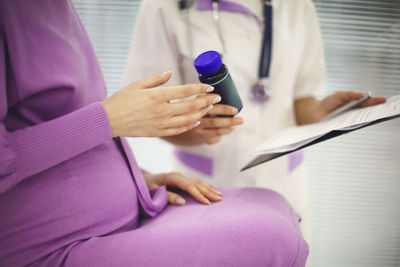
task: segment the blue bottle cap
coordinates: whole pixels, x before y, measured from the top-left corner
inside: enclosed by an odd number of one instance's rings
[[[196,69],[199,74],[204,75],[208,75],[213,73],[217,71],[222,65],[222,60],[219,53],[215,51],[206,51],[198,56],[195,60],[194,63]]]

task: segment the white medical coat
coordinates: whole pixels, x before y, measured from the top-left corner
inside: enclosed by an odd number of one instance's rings
[[[307,220],[307,186],[303,163],[290,173],[288,157],[282,157],[260,165],[243,172],[238,172],[253,156],[252,151],[257,145],[281,129],[296,125],[294,109],[294,99],[321,94],[325,70],[323,51],[320,29],[315,8],[310,0],[273,0],[273,37],[270,76],[272,89],[270,99],[263,103],[253,102],[249,96],[252,85],[257,81],[263,29],[254,17],[246,13],[220,11],[221,25],[228,52],[223,55],[223,61],[228,68],[235,83],[243,102],[243,108],[239,115],[244,118],[244,125],[238,127],[231,133],[223,137],[219,143],[212,145],[203,145],[192,147],[182,147],[186,152],[213,158],[213,175],[207,175],[187,166],[175,158],[174,169],[190,177],[202,179],[217,186],[252,186],[269,188],[283,194],[305,220]],[[182,18],[176,0],[144,0],[137,19],[132,41],[124,84],[169,70],[173,71],[173,76],[167,85],[176,85],[190,83],[198,83],[198,76],[193,65],[193,58],[203,52],[209,50],[223,51],[212,16],[212,11],[199,11],[196,3],[188,9],[192,25],[190,32],[193,42],[193,56],[188,41],[187,26]],[[262,10],[261,0],[233,1],[245,4],[251,2],[253,9],[257,2]]]

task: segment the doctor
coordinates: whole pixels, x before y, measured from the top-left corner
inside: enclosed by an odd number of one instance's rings
[[[306,240],[309,239],[308,223],[307,182],[303,163],[303,153],[299,152],[272,161],[244,172],[238,172],[250,158],[251,150],[262,141],[284,128],[318,121],[334,109],[352,100],[362,97],[361,93],[346,91],[338,92],[319,101],[315,99],[323,92],[325,67],[321,34],[316,11],[311,0],[275,0],[271,1],[251,0],[244,1],[234,0],[200,0],[196,1],[158,0],[144,0],[141,7],[134,31],[125,80],[126,84],[141,77],[151,75],[167,69],[174,73],[170,81],[170,85],[198,82],[198,77],[192,61],[201,53],[208,50],[216,50],[221,53],[235,83],[243,102],[243,108],[239,115],[233,118],[224,118],[212,116],[217,114],[234,115],[238,112],[235,108],[218,104],[209,112],[210,116],[202,119],[199,126],[185,134],[163,138],[177,146],[174,152],[174,168],[188,176],[198,178],[218,186],[252,186],[270,188],[284,195],[302,217],[302,230]],[[372,98],[362,105],[368,105],[385,102],[385,98]]]

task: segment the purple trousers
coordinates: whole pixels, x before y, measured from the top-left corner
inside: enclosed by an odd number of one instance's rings
[[[135,229],[121,229],[115,233],[104,236],[94,237],[74,243],[57,251],[45,259],[35,263],[34,266],[53,266],[61,261],[63,266],[266,266],[277,267],[304,266],[308,255],[308,246],[302,237],[299,227],[300,218],[281,195],[269,190],[256,188],[222,189],[224,200],[207,206],[199,204],[185,194],[187,204],[181,207],[170,205],[155,218],[141,218]]]

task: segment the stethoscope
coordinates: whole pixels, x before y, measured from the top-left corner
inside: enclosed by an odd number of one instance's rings
[[[258,81],[252,86],[251,91],[250,98],[255,101],[260,102],[266,101],[270,96],[271,89],[270,78],[269,76],[272,52],[272,0],[263,0],[264,9],[263,14],[265,19],[260,61],[259,66]],[[189,45],[192,57],[194,53],[194,49],[192,33],[192,26],[188,10],[193,1],[178,0],[178,5],[186,25],[187,37],[187,41]],[[212,0],[213,19],[222,48],[221,56],[222,56],[228,52],[227,46],[224,37],[222,33],[220,17],[220,0]]]

